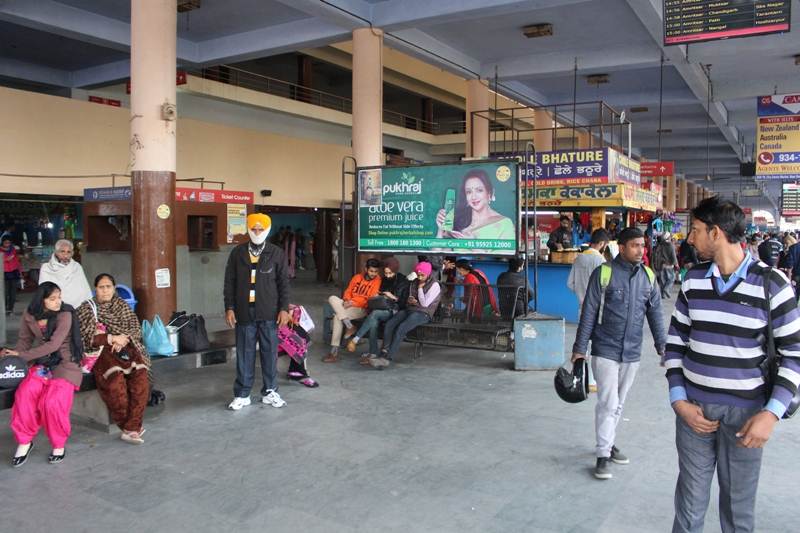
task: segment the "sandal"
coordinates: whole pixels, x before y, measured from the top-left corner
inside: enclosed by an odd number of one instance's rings
[[[326,357],[321,360],[325,363],[337,363],[339,359],[338,360],[338,355],[335,353],[329,353]]]
[[[315,388],[319,386],[319,383],[309,377],[308,377],[301,379],[299,382],[305,386],[311,388]]]
[[[370,354],[366,354],[366,355],[361,356],[359,360],[359,364],[363,366],[370,366],[370,360],[375,356]]]
[[[300,372],[292,371],[293,372],[288,372],[287,376],[289,380],[299,381],[308,376]]]
[[[120,436],[120,439],[127,443],[132,444],[138,445],[144,443],[144,441],[141,437],[141,433],[123,431]]]

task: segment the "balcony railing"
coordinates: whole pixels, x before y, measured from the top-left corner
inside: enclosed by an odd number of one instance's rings
[[[203,69],[199,71],[189,71],[190,74],[206,79],[282,97],[346,113],[352,114],[352,100],[348,98],[251,72],[234,67],[223,65]],[[432,134],[445,133],[464,133],[464,121],[461,122],[460,131],[440,131],[440,124],[410,116],[394,111],[383,109],[383,122],[405,128]]]

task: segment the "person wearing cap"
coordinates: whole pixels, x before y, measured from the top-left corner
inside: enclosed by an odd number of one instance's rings
[[[376,357],[378,353],[378,330],[380,323],[387,321],[398,311],[406,308],[409,294],[409,282],[404,274],[399,273],[399,261],[394,257],[383,258],[383,274],[378,295],[371,300],[378,300],[378,304],[371,306],[368,302],[368,307],[372,307],[366,319],[356,333],[348,343],[347,348],[348,352],[354,352],[360,339],[369,333],[369,351],[362,356],[359,362],[363,365],[368,365],[370,359]]]
[[[370,366],[381,370],[389,366],[401,343],[408,333],[420,325],[430,322],[432,319],[441,299],[441,290],[439,282],[431,276],[433,268],[430,262],[419,262],[414,269],[416,277],[410,285],[406,308],[397,312],[386,324],[384,329],[383,346],[378,357],[369,359]]]
[[[290,322],[288,308],[290,300],[287,261],[282,249],[266,241],[271,228],[271,218],[264,213],[248,214],[247,221],[249,242],[237,245],[231,252],[226,265],[224,281],[224,299],[226,323],[236,330],[236,378],[234,386],[234,398],[227,408],[236,411],[251,404],[250,394],[255,377],[255,350],[258,342],[263,383],[262,392],[262,402],[273,407],[283,407],[286,403],[278,394],[277,371],[277,351],[278,345],[277,328]]]
[[[365,318],[369,312],[367,308],[369,299],[378,294],[381,285],[380,270],[380,261],[372,258],[366,260],[364,272],[354,275],[351,279],[341,298],[336,295],[331,295],[327,302],[333,313],[331,321],[332,329],[329,354],[322,361],[330,364],[338,362],[338,350],[342,339],[343,329],[347,327],[346,336],[352,336],[357,330],[351,321]]]

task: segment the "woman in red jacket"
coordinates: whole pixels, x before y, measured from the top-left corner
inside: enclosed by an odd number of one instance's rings
[[[466,307],[467,319],[471,321],[479,322],[484,318],[499,314],[497,302],[493,289],[489,285],[488,279],[484,273],[477,269],[473,268],[472,264],[467,259],[459,259],[456,263],[456,269],[463,278],[464,288],[464,300]]]
[[[48,459],[51,464],[61,462],[65,456],[65,446],[71,431],[69,416],[75,391],[81,385],[82,373],[79,365],[83,352],[72,354],[72,308],[67,304],[62,305],[60,288],[52,282],[44,282],[38,288],[27,310],[23,313],[18,342],[14,350],[4,350],[2,355],[16,355],[32,364],[25,378],[16,390],[10,425],[18,445],[11,466],[18,467],[25,463],[33,447],[33,440],[42,425],[53,447]]]

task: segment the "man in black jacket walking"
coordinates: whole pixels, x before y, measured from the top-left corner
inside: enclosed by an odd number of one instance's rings
[[[251,404],[250,395],[255,376],[255,346],[258,341],[263,382],[262,393],[262,402],[273,407],[283,407],[285,402],[278,393],[276,374],[278,338],[277,327],[288,324],[291,318],[288,312],[289,298],[289,281],[286,257],[281,249],[266,241],[271,225],[271,219],[267,215],[258,213],[247,216],[247,224],[250,241],[236,246],[231,252],[226,265],[224,284],[224,300],[227,324],[236,330],[236,380],[234,386],[234,398],[227,408],[235,411]]]

